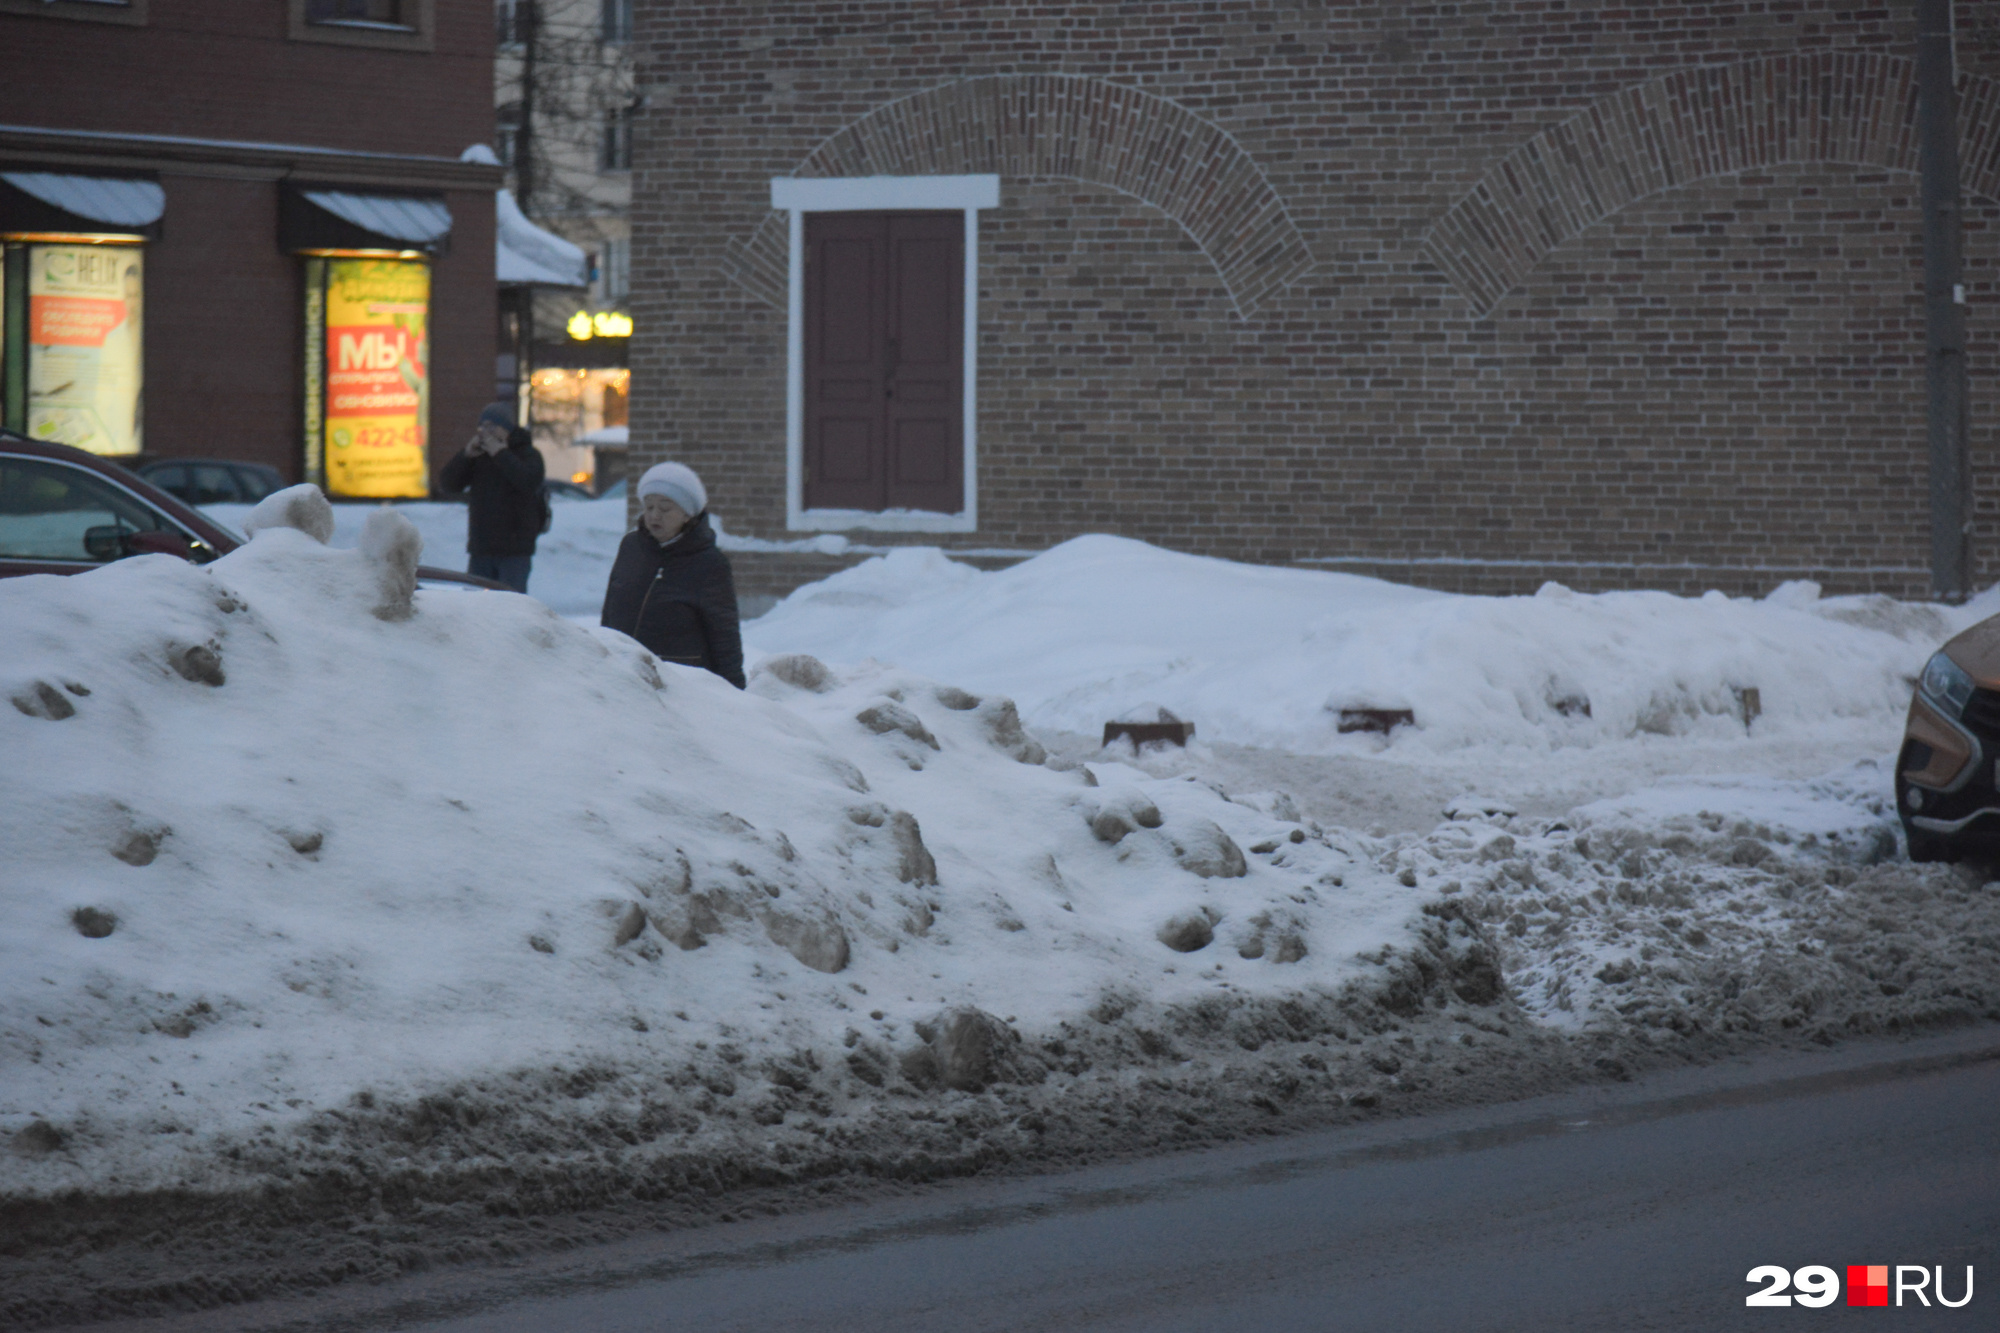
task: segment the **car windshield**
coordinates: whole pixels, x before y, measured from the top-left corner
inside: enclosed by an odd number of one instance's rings
[[[282,481],[274,475],[261,468],[240,466],[234,469],[243,500],[249,503],[261,501],[276,490],[282,488]]]
[[[99,563],[119,556],[118,534],[169,529],[162,515],[82,468],[42,459],[0,456],[0,555],[20,559]]]
[[[185,491],[179,495],[186,502],[197,506],[210,504],[239,502],[245,498],[240,492],[235,473],[226,466],[211,464],[191,466],[188,470],[189,476]]]

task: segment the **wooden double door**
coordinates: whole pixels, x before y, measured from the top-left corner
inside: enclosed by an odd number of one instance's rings
[[[809,214],[805,220],[805,412],[803,499],[807,509],[962,511],[964,507],[963,335],[964,214],[955,212],[853,212]]]

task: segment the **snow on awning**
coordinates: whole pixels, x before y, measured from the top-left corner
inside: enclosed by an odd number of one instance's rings
[[[100,224],[124,230],[139,231],[151,228],[161,220],[165,210],[165,193],[159,184],[146,180],[96,177],[44,172],[0,172],[0,181],[79,222]]]
[[[454,220],[442,197],[434,195],[401,195],[345,190],[323,185],[287,185],[280,196],[280,235],[282,248],[291,253],[351,250],[424,251],[435,255],[445,250]]]
[[[629,448],[629,427],[625,425],[603,427],[580,435],[574,441],[580,445],[586,445],[609,450],[621,450]]]
[[[500,286],[545,286],[579,288],[588,286],[588,260],[582,248],[537,226],[524,215],[508,190],[496,194],[496,274]]]
[[[349,223],[378,236],[401,242],[413,248],[427,247],[443,239],[451,231],[452,219],[449,210],[441,199],[360,194],[342,191],[307,189],[300,192],[307,201]]]

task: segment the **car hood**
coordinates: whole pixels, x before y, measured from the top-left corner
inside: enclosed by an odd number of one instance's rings
[[[1948,657],[1967,672],[1981,688],[2000,690],[2000,616],[1995,616],[1976,624],[1948,641],[1942,649]]]

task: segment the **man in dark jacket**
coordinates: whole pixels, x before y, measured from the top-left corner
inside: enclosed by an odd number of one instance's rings
[[[640,525],[623,539],[611,571],[600,623],[631,636],[664,661],[706,668],[741,689],[745,684],[738,608],[728,559],[719,549],[706,513],[705,488],[691,468],[668,462],[651,468],[639,481]]]
[[[474,438],[444,466],[439,480],[442,493],[456,494],[469,488],[467,549],[469,574],[499,581],[525,594],[543,514],[545,466],[529,431],[514,426],[514,413],[506,403],[496,402],[484,408]]]

